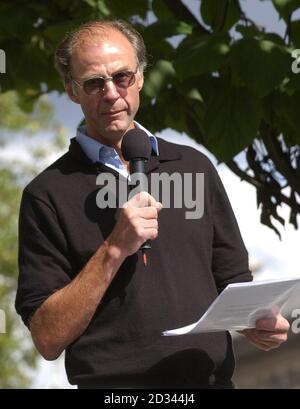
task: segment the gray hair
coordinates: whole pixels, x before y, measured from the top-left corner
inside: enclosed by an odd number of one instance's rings
[[[104,30],[104,34],[106,29],[114,29],[118,31],[126,37],[132,45],[135,52],[140,70],[142,71],[146,68],[147,62],[147,53],[143,38],[137,30],[131,25],[125,21],[120,19],[113,19],[111,20],[97,20],[88,22],[67,33],[63,39],[58,45],[55,52],[54,63],[55,61],[55,67],[59,73],[64,82],[67,83],[71,81],[71,69],[70,65],[72,53],[74,49],[79,43],[85,35],[92,35],[96,33],[100,30]]]

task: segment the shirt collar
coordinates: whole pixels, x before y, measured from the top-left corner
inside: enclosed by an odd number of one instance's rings
[[[86,132],[86,126],[85,125],[78,127],[76,137],[77,142],[79,143],[81,147],[92,163],[99,162],[99,160],[102,156],[101,150],[106,157],[108,150],[111,150],[111,155],[113,156],[118,155],[114,148],[109,147],[94,139],[88,136]],[[140,129],[144,131],[149,137],[152,149],[155,155],[157,156],[159,155],[158,142],[156,137],[149,131],[140,124],[138,122],[134,121],[135,126]]]
[[[148,130],[141,125],[141,124],[136,121],[134,121],[135,126],[139,129],[143,130],[149,137],[152,148],[156,156],[159,156],[159,151],[157,138]]]

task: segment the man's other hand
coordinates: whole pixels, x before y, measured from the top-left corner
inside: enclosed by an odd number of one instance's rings
[[[268,351],[278,347],[287,340],[289,328],[290,326],[288,322],[281,314],[277,314],[276,316],[268,318],[263,318],[256,321],[256,328],[246,329],[240,332],[246,336],[252,344],[261,349],[265,351]]]

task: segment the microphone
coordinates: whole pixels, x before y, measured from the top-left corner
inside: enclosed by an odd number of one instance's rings
[[[121,147],[122,155],[126,161],[129,161],[129,174],[136,174],[136,181],[139,183],[131,188],[134,188],[136,193],[144,191],[148,191],[147,187],[149,187],[145,185],[145,166],[150,157],[151,153],[151,146],[148,135],[141,129],[137,128],[127,131],[123,137]],[[144,265],[147,266],[147,256],[146,251],[151,249],[151,241],[147,240],[141,247]]]

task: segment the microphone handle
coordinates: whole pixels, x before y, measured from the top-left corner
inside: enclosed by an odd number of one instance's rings
[[[147,161],[141,158],[138,158],[130,160],[129,166],[130,170],[130,174],[139,173],[145,175],[145,166]],[[143,191],[147,191],[147,186],[144,186],[143,179],[139,180],[138,190],[139,192]],[[141,247],[141,250],[147,250],[151,249],[151,240],[147,240]]]

